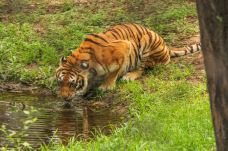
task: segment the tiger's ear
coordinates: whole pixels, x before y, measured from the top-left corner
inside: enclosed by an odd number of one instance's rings
[[[62,65],[66,63],[67,61],[67,60],[63,55],[60,60],[60,65]]]

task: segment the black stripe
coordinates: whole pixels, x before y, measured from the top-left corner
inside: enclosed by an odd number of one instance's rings
[[[109,73],[109,70],[105,69],[108,67],[105,67],[102,63],[98,61],[94,52],[96,51],[94,49],[90,47],[85,47],[91,50],[90,52],[85,52],[83,53],[87,53],[94,57],[95,61],[99,64],[100,64],[100,65],[103,69],[104,71],[108,71]],[[79,51],[80,53],[80,48]]]
[[[138,55],[139,57],[140,62],[141,60],[142,59],[140,54]]]
[[[161,61],[163,62],[168,60],[169,56],[170,55],[166,55],[165,53],[165,55]]]
[[[149,32],[147,28],[143,28],[145,29],[147,34],[149,33]]]
[[[162,60],[163,61],[167,61],[167,60],[169,56],[170,55],[166,53],[170,53],[167,51],[165,54],[165,55]]]
[[[130,64],[129,66],[131,69],[132,65],[132,62],[131,55],[129,56],[130,60]]]
[[[67,62],[72,65],[73,63],[70,58],[69,60],[68,58]]]
[[[111,29],[111,31],[112,31],[118,35],[120,37],[118,39],[122,37],[120,35],[115,29]]]
[[[140,38],[138,37],[138,34],[136,34],[137,40],[138,40],[138,45],[137,46],[138,46],[138,55],[140,52],[139,51],[141,47]],[[137,43],[136,44],[137,44]]]
[[[161,47],[162,42],[160,38],[160,42],[159,40],[157,43],[153,48],[154,50],[158,48],[160,45]]]
[[[76,73],[74,74],[80,73],[82,71],[80,69],[76,68],[72,68],[70,69]]]
[[[138,62],[138,58],[137,49],[136,51],[137,47],[136,49],[134,45],[132,42],[132,46],[134,47],[133,51],[134,49],[135,57],[135,66],[136,68]]]
[[[79,86],[78,87],[77,90],[79,90],[79,89],[83,88],[84,85],[84,78],[81,75],[78,75],[77,82]],[[79,82],[82,81],[82,83]],[[80,85],[79,85],[80,84]]]
[[[129,27],[123,24],[122,26],[124,26],[127,30],[130,36],[131,38],[132,36],[129,30]]]
[[[138,44],[139,42],[138,46],[140,49],[141,45],[140,42],[141,40],[142,39],[137,36],[139,35],[136,35],[138,40]]]
[[[123,28],[124,31],[127,37],[127,40],[130,40],[128,33],[129,34],[128,32],[129,31]]]
[[[60,73],[65,74],[67,74],[65,73],[69,71],[64,68],[60,68],[56,73],[57,77],[58,75],[59,77]],[[67,71],[63,73],[62,71],[66,70],[64,71]]]
[[[145,33],[143,29],[145,29],[145,27],[142,27],[140,24],[139,26],[141,29],[143,33],[144,36]]]
[[[143,52],[142,56],[144,56],[153,51],[149,50],[149,51]],[[150,55],[151,55],[151,54],[150,53]]]
[[[145,67],[145,64],[149,63],[150,65],[151,61],[147,60],[145,60],[141,62],[144,64]]]
[[[136,29],[140,35],[140,38],[142,38],[142,34],[140,30],[138,29],[137,25],[136,25],[132,23],[132,24]]]
[[[135,42],[138,48],[139,48],[139,46],[137,42],[137,40],[132,30],[129,26],[125,25],[129,28],[129,30],[133,36]]]
[[[94,51],[92,47],[80,47],[79,52],[82,53],[92,53],[92,51]]]
[[[124,24],[123,23],[124,28],[125,26],[129,32],[129,33],[136,43],[136,40],[135,36],[130,27]],[[136,45],[138,46],[137,42]]]
[[[147,36],[148,34],[149,40],[149,44],[147,45],[147,49],[149,49],[151,45],[152,40],[152,36],[150,36],[151,33],[146,29],[148,28],[145,28],[146,32]]]
[[[162,52],[164,51],[166,47],[164,46],[162,50],[161,48],[161,50],[154,53],[152,54],[154,55],[158,54]],[[158,56],[159,56],[160,55],[158,55]]]
[[[149,47],[150,49],[152,42],[152,33],[150,32],[148,33],[149,39],[148,49]]]
[[[165,56],[166,52],[162,51],[161,50],[159,54],[158,52],[155,56],[153,53],[153,57],[161,59],[161,58]]]
[[[70,71],[67,73],[71,76],[75,76],[76,73]]]
[[[163,49],[159,50],[158,52],[152,53],[152,55],[157,54],[163,51],[164,51],[165,47],[164,45]],[[147,55],[149,52],[153,52],[150,50],[145,52],[144,51],[143,55]],[[154,49],[153,48],[153,50],[154,50]]]
[[[121,34],[123,38],[124,40],[125,38],[123,32],[122,33],[121,29],[117,28],[115,29],[118,30]]]
[[[62,66],[63,68],[62,67],[61,72],[62,70],[66,70],[66,72],[69,72],[69,69],[74,69],[74,68],[71,67],[75,65],[74,64],[69,62],[67,63]],[[77,72],[80,72],[79,68],[78,70],[76,67],[75,70],[77,69]]]
[[[186,55],[188,51],[186,48],[185,51],[184,49],[185,55]]]
[[[92,39],[87,38],[86,37],[84,41],[90,42],[94,44],[98,45],[102,47],[107,47],[99,43],[92,40]]]
[[[194,51],[193,45],[191,45],[190,48],[191,48],[190,52],[193,53]]]
[[[138,34],[136,34],[139,44],[138,45],[139,50],[138,48],[138,52],[141,47],[140,42],[141,37],[142,39],[142,33],[141,32],[136,25],[132,23],[131,25],[135,27],[133,28],[137,28],[136,29],[138,33]],[[140,35],[140,37],[138,37],[138,35],[139,33]]]
[[[95,77],[97,74],[97,72],[95,68],[92,68],[88,70],[94,74]]]
[[[109,43],[107,40],[100,36],[96,34],[90,34],[90,35],[100,39],[107,43]]]
[[[155,33],[154,32],[155,38],[153,44],[150,46],[154,47],[155,41],[156,43],[157,37],[158,35]]]
[[[147,45],[147,40],[145,38],[145,44],[142,50],[142,52],[143,54]]]
[[[115,34],[111,31],[110,32],[115,39],[118,40],[118,39]]]
[[[134,47],[134,51],[136,55],[138,55],[136,50],[138,49],[136,47],[135,49],[135,45],[132,43],[133,48]]]

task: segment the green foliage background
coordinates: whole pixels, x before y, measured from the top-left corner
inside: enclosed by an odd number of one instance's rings
[[[6,1],[0,2],[0,51],[0,80],[5,81],[9,81],[20,82],[33,85],[38,85],[52,89],[56,88],[53,76],[55,69],[58,65],[60,56],[67,55],[73,50],[77,48],[87,34],[100,32],[112,25],[127,22],[132,22],[141,24],[160,33],[170,45],[176,46],[181,45],[181,40],[194,34],[198,31],[195,9],[195,5],[183,0],[174,0],[162,1],[128,0],[98,1],[88,1],[88,3],[82,3],[71,0],[48,1],[44,0],[39,1],[31,0],[16,0],[14,1]]]

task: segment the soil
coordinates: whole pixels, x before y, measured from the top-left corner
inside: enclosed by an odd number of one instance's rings
[[[195,71],[196,71],[191,77],[187,78],[188,81],[192,83],[197,84],[201,82],[206,78],[204,78],[205,72],[204,61],[203,57],[202,52],[197,52],[192,54],[191,54],[181,57],[175,58],[172,60],[175,64],[176,63],[184,61],[187,62],[191,64],[195,67]],[[188,39],[185,39],[183,42],[185,46],[189,46],[198,43],[200,43],[200,35],[198,34]],[[171,49],[176,50],[178,51],[179,50],[183,48],[176,48],[170,47]]]
[[[195,52],[197,53],[187,55],[179,58],[174,59],[174,62],[179,62],[183,60],[189,62],[194,65],[196,70],[198,71],[196,72],[200,72],[205,69],[204,66],[204,62],[202,52]],[[184,40],[185,45],[187,46],[192,45],[198,43],[200,43],[200,35],[196,35],[188,39]],[[174,49],[177,50],[182,48],[172,48],[170,49]]]
[[[184,57],[186,58],[183,59],[187,61],[188,62],[189,62],[194,65],[195,69],[195,73],[191,76],[187,78],[188,81],[192,83],[197,84],[205,80],[205,70],[203,56],[201,52],[199,52],[194,54]]]
[[[26,85],[21,83],[5,82],[1,82],[0,85],[0,92],[6,92],[23,93],[28,93],[38,95],[54,95],[54,93],[52,91],[48,89],[35,86]]]
[[[95,98],[91,100],[88,101],[87,105],[90,109],[97,110],[105,109],[110,108],[113,113],[117,113],[127,118],[127,112],[129,104],[121,98],[119,97],[121,96],[117,94],[119,93],[108,93],[105,97],[99,98]]]

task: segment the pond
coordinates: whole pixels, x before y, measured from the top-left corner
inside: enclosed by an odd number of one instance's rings
[[[63,101],[55,97],[51,96],[44,96],[24,94],[6,93],[0,93],[0,126],[5,126],[5,128],[3,127],[0,133],[0,146],[13,145],[13,142],[6,139],[6,135],[13,134],[13,139],[19,140],[22,142],[26,141],[34,147],[39,147],[43,143],[47,144],[51,141],[56,140],[60,140],[63,144],[67,144],[69,138],[73,136],[77,139],[82,139],[86,141],[91,139],[99,133],[106,134],[110,134],[111,130],[115,127],[119,125],[123,119],[123,113],[112,109],[109,105],[100,102],[86,103],[90,101],[86,101],[82,103],[78,103],[69,108],[65,108],[63,105]],[[6,134],[3,133],[5,131]]]

